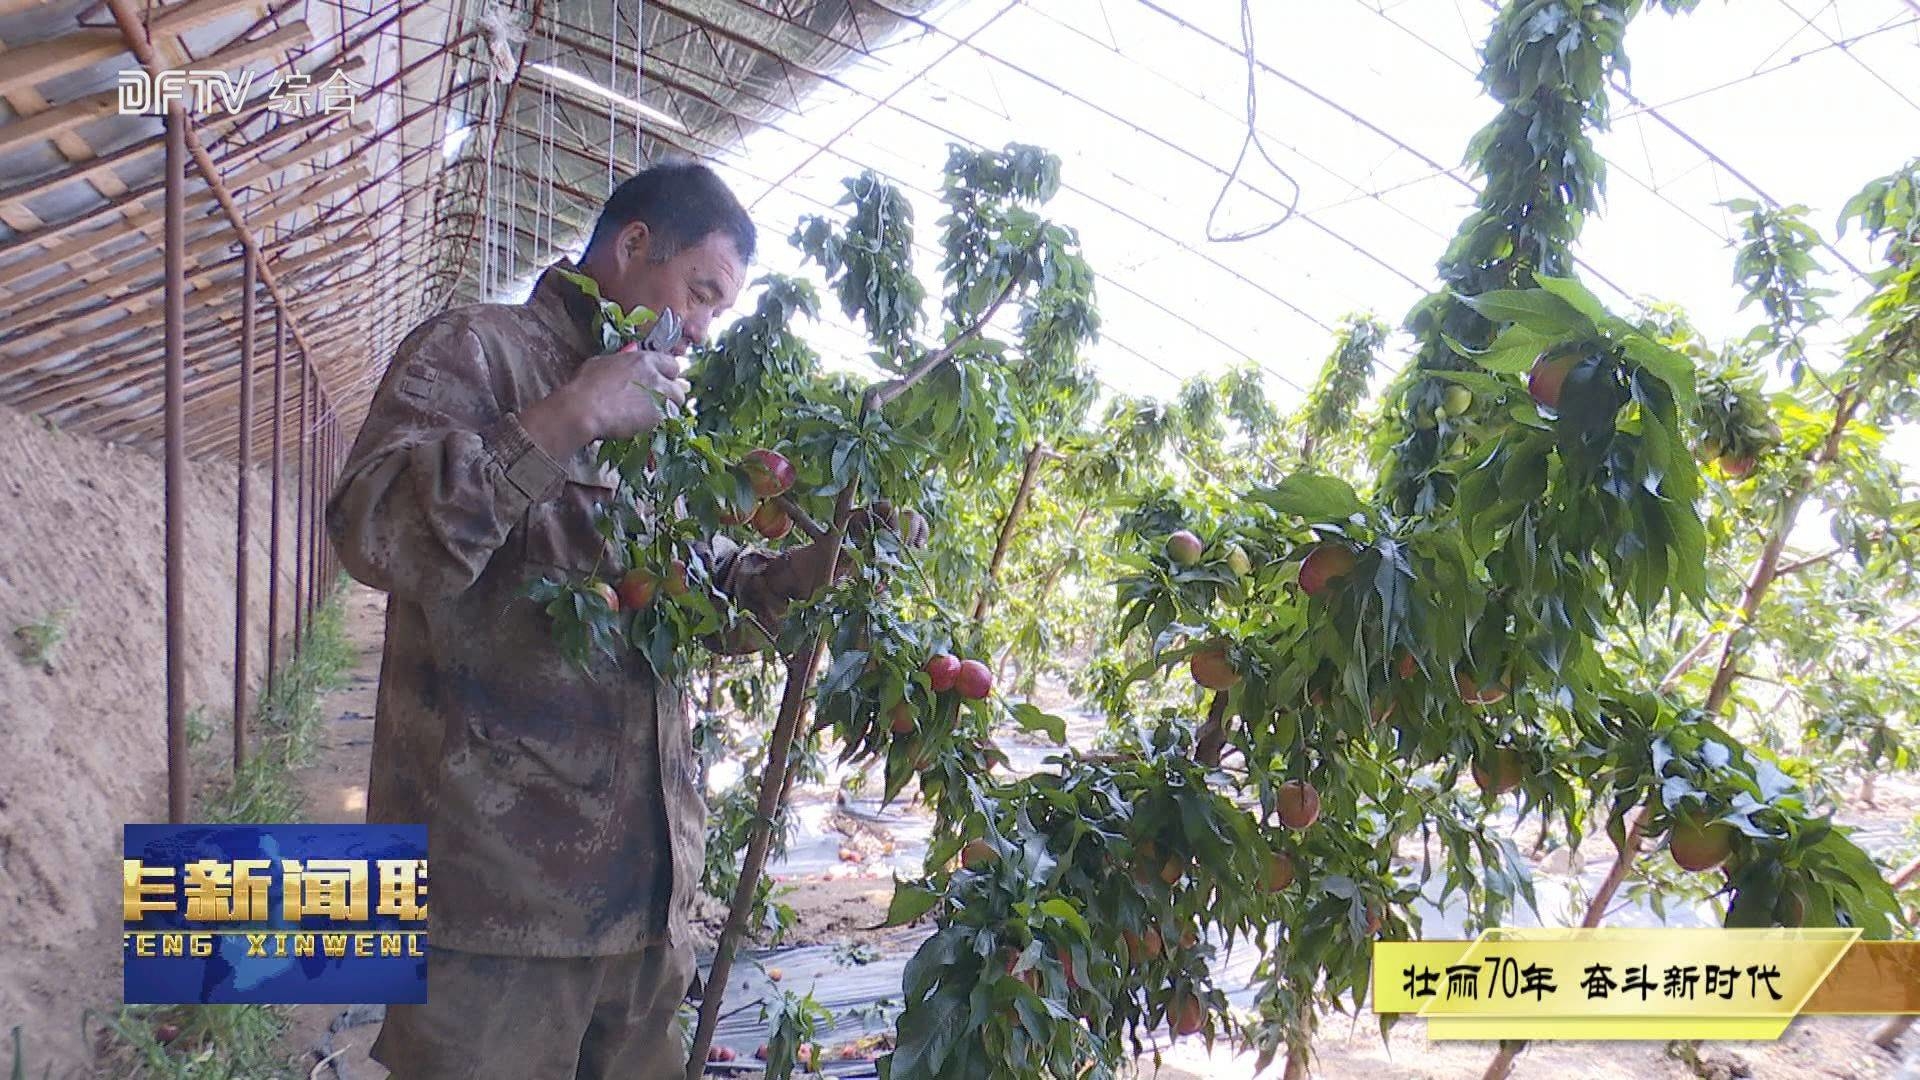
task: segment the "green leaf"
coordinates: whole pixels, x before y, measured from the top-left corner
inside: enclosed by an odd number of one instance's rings
[[[940,894],[922,885],[903,882],[896,879],[893,894],[885,920],[877,926],[867,928],[874,930],[903,926],[919,918],[936,905],[941,898]]]
[[[1628,357],[1671,388],[1677,405],[1683,413],[1692,411],[1696,397],[1694,364],[1685,355],[1669,349],[1636,331],[1626,335],[1623,346]]]
[[[891,1058],[892,1075],[898,1077],[937,1076],[955,1040],[969,1029],[966,1021],[968,1010],[966,997],[956,985],[941,988],[931,999],[917,1006],[910,1005],[898,1021],[898,1046]]]
[[[1517,375],[1526,373],[1544,351],[1565,338],[1560,334],[1543,334],[1519,325],[1514,325],[1501,332],[1490,347],[1485,352],[1459,351],[1483,369],[1496,373]]]
[[[1045,712],[1032,704],[1023,702],[1011,706],[1010,710],[1015,720],[1024,729],[1031,732],[1043,732],[1049,735],[1056,744],[1064,745],[1066,740],[1065,722],[1063,718]]]
[[[1285,515],[1297,516],[1310,522],[1342,521],[1356,514],[1364,514],[1367,508],[1352,487],[1343,480],[1333,477],[1303,472],[1291,475],[1272,488],[1257,488],[1250,497]]]
[[[1561,300],[1596,325],[1601,325],[1609,320],[1610,314],[1601,302],[1587,289],[1575,279],[1550,276],[1536,273],[1535,280],[1539,287]]]
[[[1586,316],[1562,299],[1542,289],[1528,290],[1496,290],[1474,296],[1460,296],[1461,301],[1488,320],[1498,323],[1513,323],[1538,332],[1562,337],[1594,330],[1593,324]]]

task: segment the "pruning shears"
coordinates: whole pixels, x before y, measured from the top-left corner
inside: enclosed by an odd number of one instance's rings
[[[670,351],[682,336],[683,325],[680,317],[669,308],[663,308],[659,313],[653,325],[639,343],[641,349],[651,351]]]

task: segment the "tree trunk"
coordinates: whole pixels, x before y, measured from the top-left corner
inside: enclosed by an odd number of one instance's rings
[[[1630,819],[1622,843],[1618,846],[1615,860],[1591,900],[1581,922],[1581,927],[1591,929],[1600,925],[1611,902],[1625,878],[1639,852],[1643,823],[1647,812],[1644,806],[1629,811]],[[1523,1040],[1506,1040],[1489,1064],[1481,1080],[1503,1080],[1510,1075],[1513,1063],[1526,1044]]]

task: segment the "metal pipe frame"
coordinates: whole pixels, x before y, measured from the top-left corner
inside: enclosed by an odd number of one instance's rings
[[[226,187],[218,166],[200,144],[191,127],[187,124],[180,133],[188,153],[192,154],[204,181],[232,224],[241,244],[259,260],[259,276],[279,309],[291,315],[292,309],[271,269],[261,257],[260,249],[245,216]],[[149,72],[156,75],[167,69],[155,52],[142,19],[132,0],[105,0],[119,27],[130,51]],[[307,343],[297,322],[289,318],[289,329],[297,345],[306,356]],[[179,183],[184,187],[184,176]]]
[[[247,745],[247,722],[249,579],[250,478],[252,470],[251,441],[243,439],[239,448],[237,467],[238,484],[237,507],[233,727],[233,767],[237,775],[245,764]],[[254,418],[253,363],[255,325],[256,259],[250,250],[243,255],[242,350],[240,389],[240,412],[250,426]]]
[[[176,102],[167,113],[166,184],[164,240],[166,271],[164,288],[166,369],[164,395],[165,425],[164,481],[166,704],[169,822],[184,824],[190,812],[189,769],[186,723],[184,533],[185,487],[184,421],[182,407],[184,375],[185,219],[185,189],[187,116]]]
[[[285,317],[275,307],[271,470],[270,479],[271,493],[269,539],[269,579],[266,689],[270,694],[278,678],[278,657],[281,566],[283,450],[283,421],[285,410],[285,392],[284,379],[286,332]]]

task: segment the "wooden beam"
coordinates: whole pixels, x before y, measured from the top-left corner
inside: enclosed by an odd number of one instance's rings
[[[24,118],[18,118],[0,127],[0,153],[10,152],[30,143],[56,138],[81,125],[114,113],[117,107],[117,91],[109,90],[77,99]],[[10,207],[18,204],[22,196],[10,196],[4,205]],[[36,184],[30,193],[39,194],[47,188]]]
[[[24,87],[31,87],[111,58],[127,51],[122,36],[112,29],[83,28],[59,37],[0,52],[0,95]]]
[[[249,228],[293,215],[358,182],[365,177],[365,169],[357,169],[322,183],[298,198],[281,203],[285,196],[300,189],[296,184],[283,187],[248,215]],[[65,338],[59,344],[57,353],[42,351],[28,359],[0,356],[0,378],[43,364],[50,356],[70,351],[115,336],[113,332],[101,333],[123,325],[128,329],[136,329],[153,323],[153,309],[143,315],[135,314],[115,322],[99,330]],[[73,320],[63,320],[11,336],[2,343],[10,348],[62,329]],[[115,306],[125,306],[125,298],[80,316],[87,317]],[[139,230],[143,232],[150,226],[141,226]]]
[[[71,279],[55,279],[15,298],[17,312],[0,320],[0,341],[13,344],[8,335],[19,334],[17,341],[29,340],[64,323],[93,316],[126,302],[119,297],[72,316],[62,314],[70,309],[132,285],[148,281],[157,273],[152,252],[135,249],[89,270],[105,269],[133,258],[130,267],[111,276],[79,286]],[[277,269],[297,269],[311,261],[310,255],[288,256],[285,250],[299,242],[324,237],[326,230],[350,225],[365,228],[364,218],[352,217],[330,224],[312,223],[270,245],[269,262]],[[227,223],[221,222],[193,237],[187,248],[188,258],[196,260],[237,244]],[[208,269],[223,269],[236,263],[238,255],[212,265]],[[290,215],[302,207],[290,207],[275,217]]]
[[[73,277],[59,277],[10,298],[15,310],[0,319],[0,342],[11,344],[10,335],[18,334],[23,342],[71,320],[61,314],[90,300],[96,300],[138,282],[146,282],[160,272],[156,252],[136,249],[87,268],[87,272],[107,270],[131,259],[131,267],[96,281],[77,280]],[[186,251],[188,259],[196,259],[233,244],[230,230],[218,226],[200,231],[190,239]],[[70,318],[84,318],[105,309],[101,307]]]
[[[310,36],[310,28],[304,20],[297,20],[256,40],[235,42],[207,57],[194,61],[196,70],[219,70],[231,72],[262,56],[305,45]]]
[[[162,34],[177,35],[240,10],[257,11],[261,6],[261,0],[189,0],[189,2],[167,7],[150,18],[151,33],[156,37]]]
[[[131,227],[109,227],[92,231],[68,243],[47,249],[44,255],[34,259],[19,259],[12,265],[0,270],[0,289],[5,289],[17,280],[43,270],[50,263],[69,263],[79,254],[126,236],[150,233],[159,221],[155,220]],[[45,242],[133,203],[140,203],[161,191],[159,186],[149,186],[75,218],[50,226],[44,232],[16,238],[0,245],[0,253],[11,251],[18,246]],[[315,154],[317,143],[296,149],[238,174],[231,182],[236,187],[272,175]],[[210,192],[204,190],[188,197],[188,207],[201,207],[218,200]],[[282,186],[271,197],[278,198],[291,187],[307,184],[323,177],[325,173],[317,172]]]
[[[215,364],[210,362],[219,357],[238,354],[235,332],[228,310],[224,308],[217,319],[196,328],[196,335],[203,343],[188,357],[190,366],[202,369],[186,384],[189,393],[223,373],[233,373],[237,387],[237,363]],[[138,427],[147,419],[158,421],[162,418],[155,408],[156,400],[150,393],[141,392],[129,401],[121,402],[75,417],[66,426],[83,434],[104,434],[107,429],[122,423]],[[127,373],[133,376],[106,390],[94,390],[95,395],[141,388],[159,377],[149,359],[145,369],[136,366]],[[85,395],[69,395],[65,404],[37,411],[51,412],[85,406],[81,400]],[[314,324],[317,331],[325,332],[351,323],[351,317]],[[195,410],[195,401],[190,399],[186,406],[190,414]]]
[[[149,309],[125,319],[117,319],[106,326],[62,338],[58,352],[44,352],[28,359],[9,357],[0,362],[0,373],[9,379],[59,357],[82,352],[93,346],[143,331],[161,319],[160,309]],[[86,388],[107,382],[144,359],[153,359],[137,337],[111,359],[97,359],[87,367],[90,374]],[[230,306],[218,297],[238,284],[238,276],[215,282],[204,295],[205,303],[195,309],[215,322],[230,315]],[[347,290],[359,276],[299,296],[303,306],[316,306]]]

